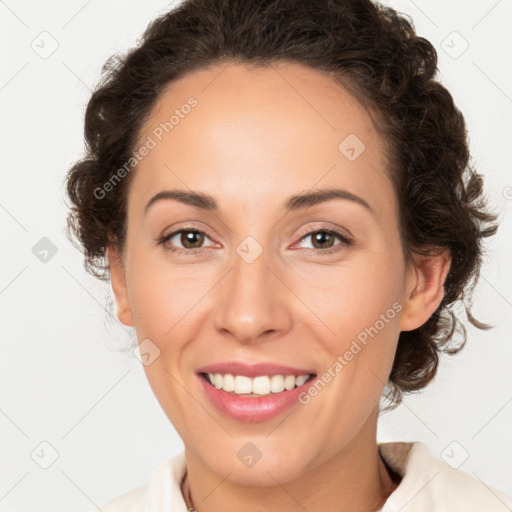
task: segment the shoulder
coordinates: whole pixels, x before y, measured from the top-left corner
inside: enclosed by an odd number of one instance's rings
[[[145,501],[147,493],[147,484],[140,486],[117,497],[104,504],[100,507],[94,510],[94,512],[142,512],[146,510]]]
[[[426,445],[420,442],[408,443],[399,443],[385,443],[378,445],[381,455],[388,465],[402,477],[401,482],[385,503],[382,512],[422,512],[429,510],[439,512],[504,512],[512,509],[512,500],[496,489],[460,469],[455,469],[433,455]]]
[[[170,457],[160,464],[152,474],[147,483],[129,491],[113,499],[93,511],[96,512],[150,512],[162,510],[172,510],[177,512],[186,511],[186,506],[181,493],[180,484],[186,470],[186,462],[184,452],[181,452]]]

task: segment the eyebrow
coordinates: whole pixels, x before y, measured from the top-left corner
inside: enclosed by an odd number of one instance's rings
[[[343,189],[332,188],[326,189],[316,189],[315,191],[298,194],[290,196],[285,202],[283,206],[284,210],[288,212],[311,207],[333,199],[345,199],[357,203],[375,215],[375,211],[371,207],[364,199],[354,194]],[[144,215],[152,204],[162,200],[175,200],[180,202],[206,211],[217,212],[219,209],[218,204],[214,197],[204,193],[184,190],[164,190],[159,192],[149,200],[144,209]]]

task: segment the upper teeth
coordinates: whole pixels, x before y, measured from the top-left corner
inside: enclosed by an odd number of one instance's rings
[[[305,383],[310,376],[309,374],[297,376],[289,375],[260,376],[253,378],[245,376],[228,374],[208,373],[210,382],[218,389],[237,394],[248,394],[267,395],[271,393],[277,393],[285,390],[290,390]]]

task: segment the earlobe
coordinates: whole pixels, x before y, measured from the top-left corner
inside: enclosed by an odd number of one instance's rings
[[[107,256],[110,272],[111,284],[117,308],[117,317],[122,324],[129,326],[134,326],[133,318],[129,303],[126,283],[125,272],[119,252],[114,246],[110,245],[107,248]]]
[[[446,249],[441,252],[434,255],[426,256],[414,254],[414,262],[408,269],[406,280],[406,288],[403,300],[403,308],[400,320],[400,331],[407,331],[413,330],[424,324],[436,310],[444,297],[444,284],[450,268],[451,258],[449,249]]]

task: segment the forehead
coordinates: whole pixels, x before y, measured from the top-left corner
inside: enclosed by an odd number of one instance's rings
[[[316,187],[341,187],[364,198],[378,211],[388,209],[396,203],[388,174],[385,146],[375,129],[369,115],[347,91],[324,74],[299,64],[285,63],[262,67],[236,63],[221,63],[188,74],[169,84],[160,96],[139,134],[139,146],[152,140],[152,147],[138,164],[130,192],[129,203],[140,211],[151,196],[163,189],[175,188],[199,190],[239,206],[282,204],[283,197]]]

